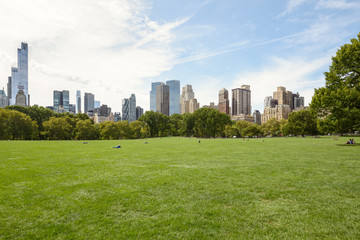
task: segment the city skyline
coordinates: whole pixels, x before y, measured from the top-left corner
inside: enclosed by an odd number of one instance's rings
[[[17,66],[16,50],[21,42],[27,42],[29,46],[29,92],[31,96],[30,105],[51,106],[53,90],[66,89],[70,91],[70,103],[76,103],[76,90],[93,93],[99,100],[111,106],[117,112],[121,111],[121,99],[135,92],[138,104],[149,111],[149,84],[153,82],[177,79],[181,81],[182,85],[191,84],[196,91],[198,101],[202,104],[217,102],[217,94],[220,88],[232,89],[248,83],[252,89],[252,109],[262,109],[264,97],[268,95],[266,91],[277,86],[285,86],[293,91],[302,93],[308,106],[315,89],[325,84],[323,72],[327,71],[336,50],[358,34],[360,18],[360,2],[353,0],[321,0],[317,1],[301,0],[294,0],[271,2],[265,0],[240,2],[233,0],[218,1],[202,0],[185,2],[174,0],[170,6],[163,0],[143,0],[137,1],[117,0],[108,2],[91,0],[85,2],[59,1],[50,2],[41,0],[34,4],[28,0],[4,1],[0,10],[0,21],[2,45],[0,47],[0,88],[5,87],[12,68]]]

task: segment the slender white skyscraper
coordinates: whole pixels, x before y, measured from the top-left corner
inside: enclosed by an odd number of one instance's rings
[[[9,78],[8,90],[9,100],[10,105],[15,105],[16,101],[16,96],[20,90],[22,90],[26,98],[26,105],[29,105],[28,83],[28,44],[22,42],[21,44],[21,48],[17,50],[18,56],[18,67],[12,67],[11,70],[11,78]]]
[[[76,101],[77,113],[81,113],[81,92],[82,91],[78,90],[76,92]]]
[[[129,122],[137,121],[136,120],[136,99],[135,94],[131,94],[131,95],[129,99]]]

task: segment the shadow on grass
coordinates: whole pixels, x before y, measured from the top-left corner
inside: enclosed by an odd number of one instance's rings
[[[351,147],[360,147],[360,144],[358,143],[352,144],[348,144],[342,143],[344,144],[336,144],[336,146]]]

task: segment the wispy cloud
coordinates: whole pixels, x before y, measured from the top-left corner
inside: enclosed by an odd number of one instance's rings
[[[339,9],[343,9],[341,10],[356,8],[360,8],[360,3],[358,2],[349,2],[345,0],[321,0],[316,4],[316,8],[320,8]]]
[[[309,0],[289,0],[287,3],[286,9],[280,14],[276,17],[280,18],[285,16],[286,15],[291,13],[297,8]]]

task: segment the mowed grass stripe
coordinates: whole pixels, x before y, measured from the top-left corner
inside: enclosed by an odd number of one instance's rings
[[[37,239],[41,238],[80,239],[150,238],[165,239],[251,239],[292,239],[317,238],[360,239],[360,217],[360,145],[342,145],[348,139],[333,140],[329,137],[316,138],[268,138],[244,140],[240,139],[199,139],[185,138],[169,138],[138,140],[90,141],[86,145],[81,141],[0,141],[0,239]],[[112,149],[119,144],[121,149]],[[354,138],[357,143],[360,138]]]

